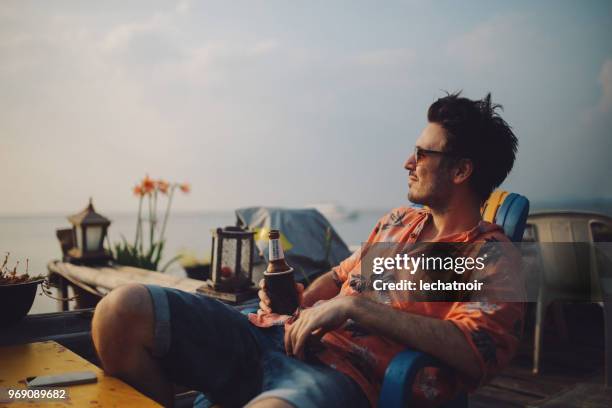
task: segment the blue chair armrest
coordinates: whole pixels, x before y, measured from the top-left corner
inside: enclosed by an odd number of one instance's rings
[[[412,385],[418,372],[424,367],[433,366],[442,366],[439,361],[427,354],[413,350],[405,350],[395,356],[387,368],[382,386],[378,405],[382,407],[406,407],[409,403],[412,396]]]
[[[420,370],[425,367],[442,367],[443,363],[431,356],[422,352],[411,350],[405,350],[394,357],[386,370],[381,391],[378,402],[378,406],[383,407],[397,408],[410,406],[412,395],[412,386],[417,375]],[[454,399],[443,404],[445,408],[468,408],[468,397],[466,393],[457,395]]]

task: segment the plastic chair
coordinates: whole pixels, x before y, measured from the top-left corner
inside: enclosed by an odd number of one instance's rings
[[[537,304],[534,343],[533,370],[534,374],[539,373],[543,335],[542,328],[548,305],[556,300],[577,301],[596,301],[602,298],[601,288],[609,286],[603,278],[601,286],[594,249],[591,243],[595,242],[593,234],[593,227],[599,224],[612,228],[612,218],[602,215],[593,213],[566,211],[550,211],[536,213],[529,216],[528,224],[534,231],[534,235],[537,241],[543,243],[565,243],[558,245],[542,245],[540,249],[542,262]],[[606,334],[607,344],[612,340],[612,329],[610,324],[606,324]],[[607,321],[611,312],[609,302],[605,302],[608,308],[604,310]],[[608,357],[607,371],[612,369],[612,357]],[[612,373],[606,376],[612,380]],[[611,354],[608,345],[607,354]],[[604,296],[609,292],[605,290]]]
[[[445,364],[425,353],[408,349],[395,356],[386,370],[381,391],[378,402],[378,406],[396,408],[409,406],[412,398],[412,386],[419,371],[426,367],[440,367]],[[490,222],[494,221],[504,229],[505,234],[514,242],[521,242],[529,210],[529,202],[523,195],[498,190],[493,192],[481,210],[483,220]],[[462,394],[442,406],[449,408],[468,407],[468,394]]]

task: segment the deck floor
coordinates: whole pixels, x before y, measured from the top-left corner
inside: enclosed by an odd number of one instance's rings
[[[571,304],[563,307],[569,338],[564,341],[557,330],[552,318],[547,320],[544,330],[544,343],[541,373],[537,375],[532,375],[533,321],[527,321],[525,327],[527,328],[520,348],[512,363],[490,383],[480,389],[470,397],[470,406],[475,408],[486,407],[540,407],[544,408],[559,407],[612,407],[612,387],[604,390],[604,348],[603,315],[602,309],[596,304]],[[17,344],[41,340],[41,333],[45,333],[43,341],[50,336],[96,364],[97,364],[88,332],[90,315],[86,316],[81,311],[58,314],[52,318],[31,316],[23,322],[18,331],[0,333],[0,344]],[[533,309],[526,314],[533,317]],[[532,309],[536,304],[529,304]]]
[[[599,306],[588,304],[572,304],[563,307],[565,319],[568,324],[569,339],[562,340],[549,318],[545,327],[543,354],[540,373],[536,375],[532,374],[533,333],[532,329],[525,333],[520,349],[512,363],[490,383],[480,389],[470,397],[470,407],[536,407],[543,406],[612,407],[612,391],[604,389],[604,368],[603,315]],[[526,327],[532,328],[534,323],[528,322]]]

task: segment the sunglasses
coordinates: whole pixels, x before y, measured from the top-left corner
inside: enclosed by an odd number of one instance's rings
[[[450,152],[438,151],[433,150],[423,149],[415,145],[414,152],[415,159],[417,163],[428,155],[438,155],[450,157],[457,157],[455,153]]]

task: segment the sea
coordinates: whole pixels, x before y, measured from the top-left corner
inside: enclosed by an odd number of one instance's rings
[[[47,263],[53,260],[61,259],[61,247],[55,235],[55,230],[71,227],[64,215],[29,215],[27,216],[0,216],[0,261],[6,252],[10,252],[9,266],[13,266],[16,261],[20,261],[18,272],[25,272],[25,260],[29,260],[29,275],[47,274]],[[180,253],[201,259],[210,257],[211,229],[236,224],[236,217],[233,211],[225,212],[171,213],[166,232],[166,248],[160,265],[164,265],[166,261]],[[388,209],[372,210],[353,211],[354,217],[339,219],[331,219],[330,222],[343,241],[350,246],[358,245],[366,239],[379,218],[386,213]],[[548,209],[577,210],[599,212],[612,217],[612,201],[585,201],[547,202],[532,204],[532,212]],[[129,242],[133,242],[136,229],[136,214],[123,213],[119,214],[104,214],[113,221],[109,229],[109,237],[112,244],[122,241],[123,236]],[[54,312],[58,310],[57,301],[38,293],[29,314]],[[168,269],[166,273],[178,276],[186,276],[179,263],[174,263]]]
[[[20,262],[17,272],[25,272],[26,258],[29,263],[29,275],[47,274],[47,265],[50,261],[61,259],[62,255],[59,242],[55,234],[56,230],[71,227],[65,215],[39,215],[37,216],[0,216],[0,263],[3,259],[6,252],[10,253],[8,266],[13,267],[16,261]],[[211,229],[236,224],[235,212],[203,212],[183,214],[179,213],[171,214],[166,231],[166,245],[160,267],[177,254],[185,254],[201,259],[210,258],[211,242]],[[371,230],[378,220],[386,211],[382,210],[355,211],[354,216],[349,219],[330,220],[331,224],[347,245],[358,245],[367,238]],[[109,228],[109,237],[112,244],[119,242],[124,238],[129,242],[134,242],[137,214],[112,214],[104,214],[113,222]],[[54,312],[58,310],[58,302],[42,294],[40,288],[29,314]],[[168,268],[167,273],[178,276],[185,276],[185,272],[177,261]],[[147,231],[144,237],[148,237]]]

